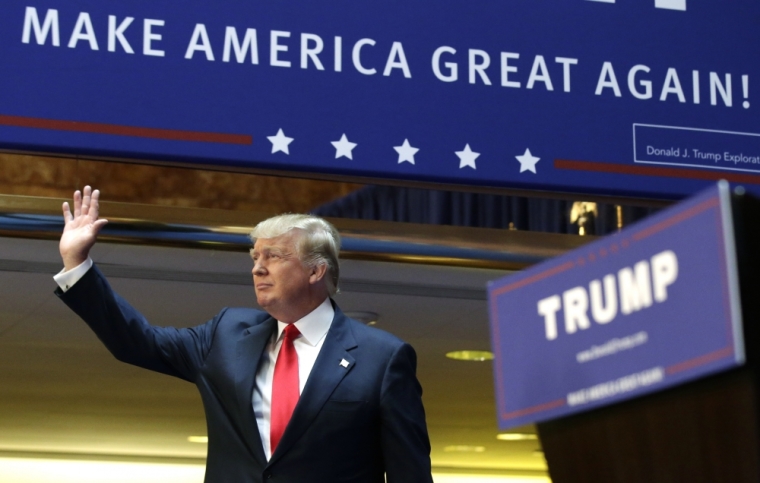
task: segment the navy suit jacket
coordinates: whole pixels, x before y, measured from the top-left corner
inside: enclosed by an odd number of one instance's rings
[[[204,325],[181,329],[151,326],[144,317],[113,291],[97,267],[93,268],[66,292],[57,291],[58,296],[87,323],[116,358],[125,362],[194,382],[201,394],[207,421],[209,441],[205,482],[212,483],[284,482],[291,483],[384,483],[421,483],[432,482],[429,456],[430,448],[421,398],[421,388],[415,376],[416,356],[412,347],[391,335],[348,318],[336,306],[334,319],[291,419],[271,459],[266,460],[252,406],[252,396],[257,368],[263,352],[276,327],[276,321],[267,313],[251,309],[226,308]],[[343,359],[349,362],[348,368],[340,364]]]

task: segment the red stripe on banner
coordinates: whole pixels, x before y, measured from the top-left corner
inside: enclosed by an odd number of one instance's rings
[[[498,296],[518,288],[520,288],[533,283],[558,274],[575,267],[574,262],[570,261],[549,269],[519,281],[494,290],[493,297]]]
[[[620,174],[667,177],[716,181],[722,179],[730,182],[756,184],[760,184],[760,175],[744,174],[731,172],[719,171],[652,166],[632,165],[583,161],[554,159],[554,167],[558,169],[601,172]]]
[[[718,197],[713,197],[687,210],[670,217],[652,226],[634,233],[631,238],[636,241],[643,239],[693,217],[710,208],[719,208],[720,201]]]
[[[0,115],[0,125],[19,127],[79,132],[158,139],[180,141],[204,142],[245,145],[251,145],[253,141],[252,136],[248,135],[174,130],[84,122],[56,120],[16,116]]]
[[[733,344],[724,348],[698,357],[676,364],[670,366],[666,368],[666,374],[671,375],[683,371],[695,368],[702,365],[734,355]]]
[[[535,413],[557,408],[565,405],[566,401],[562,399],[557,400],[546,403],[507,413],[503,411],[501,415],[503,419],[511,419],[522,416]]]

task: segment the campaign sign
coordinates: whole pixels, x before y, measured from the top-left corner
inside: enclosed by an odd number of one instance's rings
[[[624,230],[525,271],[488,284],[498,418],[501,429],[565,416],[652,392],[743,364],[744,352],[735,250],[728,183],[723,183]]]
[[[179,163],[228,169],[262,170],[485,187],[669,199],[685,198],[721,178],[744,184],[751,191],[760,191],[760,107],[757,21],[760,5],[756,0],[515,0],[496,2],[397,0],[378,2],[349,1],[163,0],[2,0],[0,8],[0,149]]]

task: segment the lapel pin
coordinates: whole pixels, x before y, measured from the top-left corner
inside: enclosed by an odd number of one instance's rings
[[[345,359],[342,359],[340,363],[340,366],[347,368],[349,366],[349,362]]]

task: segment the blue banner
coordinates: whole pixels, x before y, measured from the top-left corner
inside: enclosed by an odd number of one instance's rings
[[[0,8],[0,148],[205,165],[529,190],[675,199],[695,193],[720,177],[746,185],[750,191],[760,191],[760,127],[757,96],[760,3],[752,0],[644,0],[636,3],[611,0],[517,0],[476,4],[460,0],[363,2],[349,1],[183,1],[4,0]]]
[[[499,424],[502,429],[560,417],[653,392],[742,364],[744,353],[733,228],[727,182],[615,234],[525,271],[489,284],[489,294],[496,394]]]

